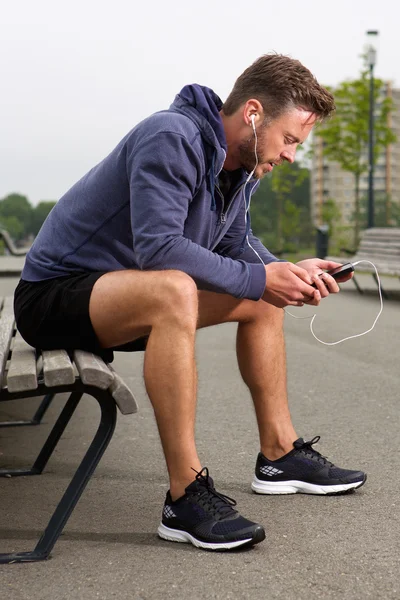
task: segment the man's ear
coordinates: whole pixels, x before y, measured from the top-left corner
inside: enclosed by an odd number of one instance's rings
[[[256,99],[249,99],[245,104],[243,108],[243,119],[247,125],[256,127],[260,122],[262,117],[263,109],[261,103]]]

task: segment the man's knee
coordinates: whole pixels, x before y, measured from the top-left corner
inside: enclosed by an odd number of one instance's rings
[[[175,270],[165,271],[161,277],[161,287],[163,311],[170,318],[176,318],[181,321],[190,321],[196,324],[198,315],[198,292],[196,284],[192,278],[184,272]]]
[[[252,303],[253,307],[252,316],[253,319],[259,320],[278,327],[282,327],[284,319],[284,310],[266,302],[262,300]]]

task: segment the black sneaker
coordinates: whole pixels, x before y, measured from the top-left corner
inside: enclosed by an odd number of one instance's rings
[[[293,443],[294,449],[279,459],[274,461],[269,460],[260,452],[256,463],[255,476],[251,487],[254,492],[261,494],[286,494],[297,493],[320,494],[340,494],[355,490],[363,485],[367,479],[366,474],[360,471],[347,470],[337,467],[311,447],[320,440],[320,436],[317,436],[307,443],[301,437]]]
[[[212,479],[208,473],[208,469],[204,468],[201,472],[197,473],[195,480],[186,488],[184,496],[173,502],[168,490],[162,516],[162,521],[158,529],[158,535],[162,538],[171,541],[191,543],[197,547],[211,550],[226,550],[253,545],[265,540],[265,532],[262,526],[244,518],[231,507],[236,506],[236,501],[218,492],[214,488]]]

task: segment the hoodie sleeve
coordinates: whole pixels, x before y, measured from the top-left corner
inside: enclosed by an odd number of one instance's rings
[[[135,255],[140,268],[144,270],[155,270],[174,269],[184,271],[194,279],[199,288],[229,294],[235,297],[257,300],[262,296],[265,288],[265,270],[263,266],[219,255],[193,242],[184,236],[184,227],[190,204],[204,175],[203,158],[196,153],[191,143],[182,134],[163,132],[159,132],[148,136],[127,149],[127,173],[130,185],[132,233]]]

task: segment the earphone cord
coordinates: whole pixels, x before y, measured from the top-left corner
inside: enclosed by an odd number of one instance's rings
[[[367,263],[371,265],[374,269],[377,277],[379,294],[380,302],[380,309],[371,327],[365,332],[346,337],[340,340],[333,342],[326,342],[318,338],[315,334],[313,330],[313,324],[315,319],[317,315],[316,312],[314,315],[305,317],[299,317],[289,312],[285,309],[285,312],[291,316],[296,319],[307,319],[311,318],[310,326],[310,330],[314,338],[319,342],[325,345],[331,346],[336,345],[345,341],[359,337],[367,334],[373,330],[382,312],[383,308],[383,302],[381,284],[378,272],[376,267],[371,261],[367,260],[360,260],[353,263],[353,267],[361,263]]]
[[[251,173],[247,176],[246,184],[250,181],[258,165],[258,161],[257,148],[258,141],[257,134],[254,122],[254,115],[252,118],[252,126],[255,139],[254,149],[255,161],[255,165]],[[250,208],[251,200],[254,189],[257,185],[257,180],[250,191],[248,204],[246,206],[246,199],[245,202],[245,231],[247,231],[247,227],[248,215]],[[248,233],[246,233],[246,240],[248,245],[260,261],[260,262],[264,264],[262,259],[259,254],[251,244],[250,242]]]
[[[378,272],[376,266],[371,261],[365,260],[360,260],[353,263],[353,267],[363,262],[371,265],[374,269],[377,277],[380,302],[380,309],[370,329],[365,332],[346,337],[340,340],[333,342],[326,342],[318,338],[315,334],[313,328],[313,324],[317,314],[311,315],[312,316],[300,317],[296,316],[284,309],[286,313],[296,319],[311,319],[310,324],[310,330],[314,338],[319,342],[325,345],[331,346],[336,345],[345,341],[366,335],[373,330],[383,310],[383,302],[381,284]],[[253,130],[255,138],[254,152],[255,156],[255,165],[253,169],[246,180],[246,184],[250,181],[258,165],[257,146],[257,134],[254,122],[254,115],[251,120]],[[245,201],[245,227],[247,232],[248,213],[250,209],[251,197],[257,182],[253,186],[249,195],[249,200],[247,206]],[[248,233],[247,233],[246,236],[247,245],[251,248],[262,264],[265,264],[259,254],[250,243]]]

